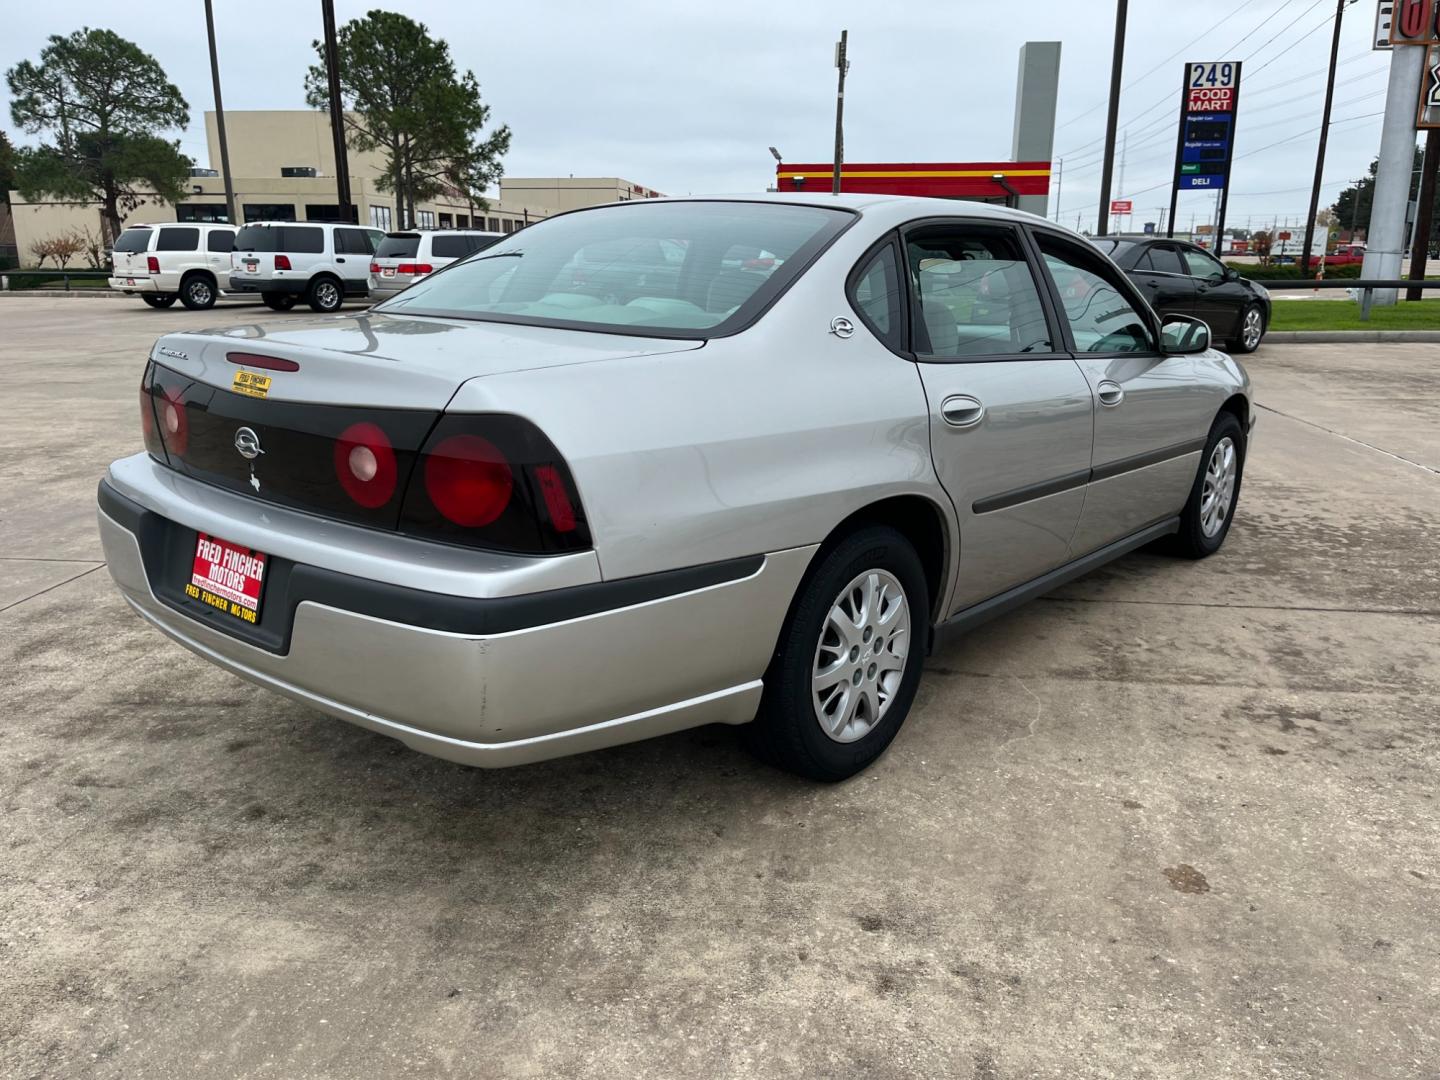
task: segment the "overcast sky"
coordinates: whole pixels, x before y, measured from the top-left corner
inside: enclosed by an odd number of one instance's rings
[[[1068,225],[1094,226],[1113,20],[1111,0],[1035,0],[1002,4],[977,0],[728,0],[718,3],[545,0],[525,6],[462,0],[335,0],[341,22],[378,5],[406,12],[449,41],[458,65],[475,71],[495,119],[509,124],[515,135],[505,170],[513,175],[616,175],[673,194],[762,190],[773,178],[772,144],[793,162],[829,159],[834,101],[833,41],[848,28],[852,66],[847,87],[846,152],[850,161],[979,161],[1009,159],[1018,51],[1026,39],[1063,42],[1057,152],[1065,161],[1060,217]],[[1166,205],[1184,60],[1246,60],[1229,216],[1232,226],[1303,215],[1308,204],[1335,1],[1325,0],[1216,0],[1210,3],[1131,0],[1121,119],[1130,136],[1124,182],[1114,193],[1136,200],[1135,228]],[[88,25],[113,29],[155,56],[189,101],[195,119],[181,136],[182,149],[207,165],[202,112],[212,106],[202,0],[118,4],[73,0],[54,5],[5,0],[0,68],[37,56],[47,37]],[[304,107],[302,81],[321,27],[320,0],[215,0],[223,88],[228,109]],[[1375,0],[1358,0],[1345,17],[1333,117],[1339,121],[1382,111],[1389,54],[1370,51]],[[1372,116],[1332,127],[1322,206],[1365,170],[1379,147],[1380,117]],[[1213,195],[1182,194],[1179,218],[1207,220]],[[10,119],[6,108],[3,126],[20,143]]]

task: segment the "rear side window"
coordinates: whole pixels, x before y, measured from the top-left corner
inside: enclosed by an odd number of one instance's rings
[[[208,252],[225,253],[231,252],[234,246],[234,234],[225,230],[211,230],[207,237],[207,248]]]
[[[1147,269],[1161,273],[1183,275],[1187,272],[1182,265],[1175,249],[1167,246],[1159,246],[1151,248],[1146,257],[1148,263],[1142,263],[1139,269]]]
[[[1047,353],[1053,349],[1037,283],[1025,258],[1018,234],[1011,228],[958,223],[951,225],[921,227],[907,236],[906,257],[915,295],[911,324],[916,353],[935,358],[958,358]]]
[[[159,229],[159,235],[156,247],[156,251],[178,251],[193,252],[199,248],[199,229],[195,227],[167,227]]]
[[[439,235],[432,238],[432,253],[435,258],[461,258],[468,254],[474,249],[469,242],[470,238],[459,235]]]
[[[281,250],[297,253],[323,253],[325,249],[324,232],[321,228],[297,226],[283,226],[284,246]]]
[[[1037,231],[1035,235],[1079,352],[1106,354],[1154,351],[1155,345],[1147,319],[1131,302],[1114,277],[1115,271],[1092,251],[1047,232]]]
[[[375,254],[377,258],[414,258],[418,253],[421,238],[418,234],[410,233],[386,235],[378,244]]]
[[[864,320],[884,343],[894,349],[901,349],[902,291],[894,243],[889,243],[871,257],[855,278],[852,301]]]
[[[123,231],[117,240],[113,249],[115,252],[130,253],[143,252],[147,250],[151,235],[151,230],[143,228],[131,228]]]
[[[342,229],[335,230],[336,253],[341,254],[368,255],[373,253],[369,234],[364,229]]]

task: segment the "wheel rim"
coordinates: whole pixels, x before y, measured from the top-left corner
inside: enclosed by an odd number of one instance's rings
[[[321,305],[326,308],[338,306],[339,294],[338,290],[333,284],[326,282],[318,286],[316,292],[317,298]]]
[[[212,294],[209,285],[202,281],[196,281],[191,283],[189,287],[190,299],[195,303],[203,305],[209,303]]]
[[[1260,342],[1263,330],[1262,318],[1260,312],[1253,308],[1247,311],[1244,322],[1243,335],[1243,340],[1247,349],[1254,349]]]
[[[817,721],[828,738],[841,743],[852,743],[866,736],[884,718],[901,686],[911,640],[911,619],[906,593],[898,579],[885,570],[873,569],[857,575],[836,597],[826,616],[817,645],[812,672],[812,704]]]
[[[1237,472],[1237,456],[1236,445],[1231,437],[1225,436],[1213,449],[1207,464],[1203,485],[1200,514],[1201,527],[1205,536],[1213,538],[1220,532],[1229,518],[1233,502]]]

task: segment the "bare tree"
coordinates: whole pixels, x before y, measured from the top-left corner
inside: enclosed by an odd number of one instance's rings
[[[35,265],[37,269],[43,268],[45,259],[53,254],[52,247],[53,241],[49,238],[39,237],[28,244],[28,250],[35,261]]]

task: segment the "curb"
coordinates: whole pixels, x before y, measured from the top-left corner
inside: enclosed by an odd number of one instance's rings
[[[63,297],[92,297],[113,298],[126,296],[122,291],[105,288],[86,288],[70,290],[58,289],[40,289],[12,289],[0,290],[0,298],[13,297],[23,297],[27,296],[52,298]]]
[[[1440,330],[1352,330],[1344,331],[1271,331],[1264,336],[1264,344],[1353,344],[1376,343],[1440,343]]]

